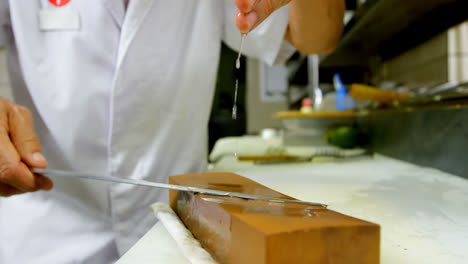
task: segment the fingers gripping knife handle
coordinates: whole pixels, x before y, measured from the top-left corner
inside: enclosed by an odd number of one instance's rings
[[[232,197],[253,200],[261,200],[278,203],[289,203],[309,205],[315,206],[328,207],[324,204],[304,201],[272,197],[257,195],[235,192],[231,192],[186,186],[168,184],[139,180],[127,179],[95,174],[56,170],[34,168],[31,170],[35,173],[51,176],[63,177],[78,178],[108,182],[129,184],[141,186],[175,190],[210,195]]]

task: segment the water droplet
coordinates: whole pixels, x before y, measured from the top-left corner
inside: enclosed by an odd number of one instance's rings
[[[235,84],[235,85],[234,102],[232,110],[232,119],[236,120],[237,118],[237,102],[238,86],[238,79],[236,79]]]
[[[242,34],[241,38],[239,51],[238,56],[236,62],[236,69],[240,69],[240,60],[242,52],[244,40],[246,36],[246,34]]]
[[[312,217],[316,217],[317,215],[315,211],[314,213],[315,209],[315,208],[306,208],[305,211],[307,215],[307,216]]]
[[[232,119],[236,120],[237,118],[237,105],[233,105],[232,112]]]

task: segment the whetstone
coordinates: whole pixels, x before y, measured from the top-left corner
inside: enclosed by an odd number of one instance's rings
[[[236,198],[196,194],[170,190],[170,205],[186,226],[199,241],[204,248],[220,263],[258,264],[295,263],[330,263],[339,264],[360,263],[364,264],[379,263],[380,247],[380,225],[368,222],[348,216],[317,206],[248,200]],[[232,173],[204,173],[173,176],[169,177],[169,183],[174,184],[221,190],[263,195],[281,198],[294,199],[248,179]]]

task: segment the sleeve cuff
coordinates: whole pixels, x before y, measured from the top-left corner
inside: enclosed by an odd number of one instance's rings
[[[282,64],[286,62],[296,51],[296,49],[288,40],[284,39],[278,52],[275,60],[273,64]]]

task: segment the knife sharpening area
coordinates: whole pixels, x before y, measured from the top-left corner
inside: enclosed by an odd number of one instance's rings
[[[212,164],[208,173],[171,176],[170,183],[188,186],[245,193],[328,204],[328,208],[298,204],[280,203],[215,196],[170,190],[170,201],[170,213],[179,227],[190,231],[193,242],[181,246],[188,238],[177,238],[178,230],[173,222],[160,220],[129,252],[120,259],[119,264],[134,263],[464,263],[468,255],[464,246],[468,244],[468,226],[464,219],[468,219],[468,181],[435,169],[418,166],[377,154],[335,161],[317,160],[310,162],[259,165],[252,162],[239,161],[234,155],[225,155],[234,147],[245,150],[256,146],[265,146],[265,141],[259,137],[224,138],[217,142],[211,157],[218,155],[216,163]],[[206,252],[193,253],[202,247]],[[162,215],[154,207],[155,216]],[[207,252],[213,259],[206,260]],[[289,152],[301,152],[293,148]],[[235,173],[223,173],[230,170]]]
[[[64,0],[18,1],[0,0],[0,264],[20,263],[137,264],[468,264],[468,0],[222,0],[192,1],[116,0],[100,2]]]

